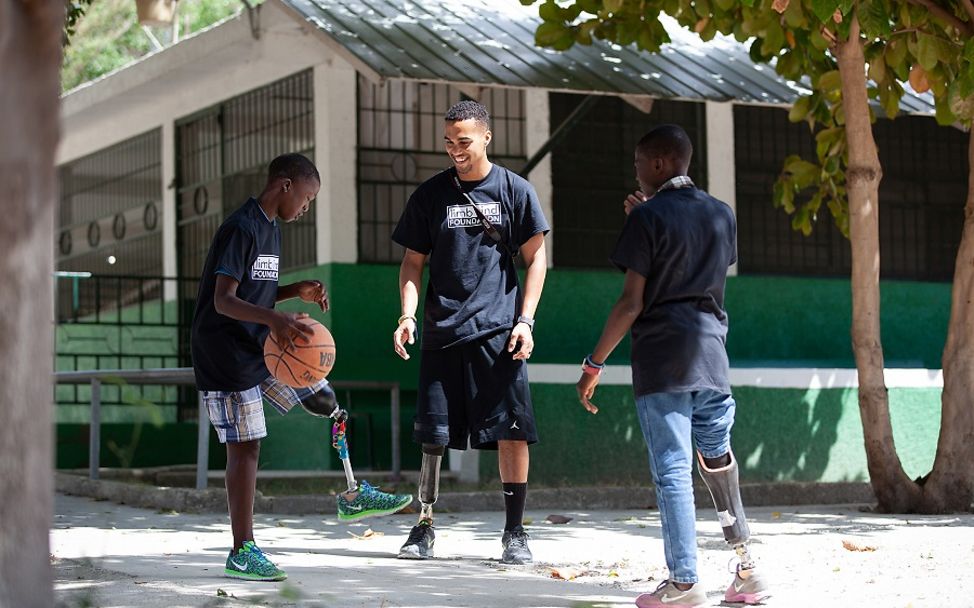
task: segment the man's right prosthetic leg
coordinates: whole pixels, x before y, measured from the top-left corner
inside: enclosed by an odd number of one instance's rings
[[[431,522],[433,518],[432,514],[433,504],[437,501],[441,462],[446,447],[429,444],[422,444],[422,461],[417,493],[420,501],[421,507],[419,521],[427,520]]]
[[[422,461],[417,493],[421,504],[418,524],[412,528],[407,539],[400,549],[398,557],[402,559],[425,559],[433,557],[433,548],[435,537],[432,523],[433,515],[433,504],[437,500],[441,462],[446,447],[423,443],[422,448]]]
[[[700,474],[711,494],[726,541],[733,547],[740,560],[740,569],[745,570],[754,568],[754,562],[748,551],[749,529],[746,521],[740,493],[738,469],[738,465],[733,453],[729,451],[728,455],[730,462],[718,468],[709,468],[700,452],[697,453]]]

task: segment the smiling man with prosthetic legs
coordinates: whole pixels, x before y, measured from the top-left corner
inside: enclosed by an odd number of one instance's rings
[[[415,343],[419,289],[424,267],[429,266],[429,280],[425,299],[418,397],[413,436],[423,451],[419,493],[422,513],[398,554],[402,559],[432,558],[434,545],[433,506],[437,497],[440,467],[445,448],[497,450],[506,509],[506,521],[501,540],[503,564],[522,564],[532,561],[527,532],[522,527],[529,467],[528,445],[537,441],[526,363],[533,350],[534,314],[540,298],[546,272],[544,234],[549,230],[534,189],[523,178],[487,160],[487,149],[492,137],[488,112],[483,105],[467,100],[451,107],[444,120],[444,142],[453,166],[424,182],[412,195],[391,238],[405,248],[399,282],[402,311],[394,335],[394,349],[402,359],[410,358],[404,346]],[[527,268],[522,291],[513,257],[521,255]]]

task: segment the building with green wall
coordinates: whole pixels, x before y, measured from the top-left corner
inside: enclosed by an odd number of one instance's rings
[[[696,152],[690,175],[738,213],[740,261],[727,283],[732,381],[739,404],[734,443],[745,480],[824,481],[867,479],[850,342],[849,246],[825,217],[808,239],[790,230],[790,218],[771,205],[771,188],[786,154],[812,154],[814,141],[805,126],[787,122],[787,108],[803,88],[749,62],[745,46],[723,38],[707,45],[672,25],[673,42],[657,57],[602,43],[557,54],[534,48],[530,9],[487,1],[469,6],[480,18],[459,23],[451,3],[420,3],[405,11],[390,2],[362,15],[328,1],[268,0],[254,22],[243,13],[63,97],[64,135],[58,159],[62,194],[57,247],[59,270],[77,275],[58,279],[58,365],[61,369],[168,367],[188,364],[186,327],[195,300],[195,283],[212,234],[225,216],[261,187],[266,163],[280,152],[300,151],[315,159],[323,182],[313,213],[283,229],[285,278],[320,278],[329,288],[333,310],[320,318],[333,330],[338,346],[336,380],[398,382],[402,389],[403,466],[419,468],[409,437],[419,358],[403,363],[392,351],[390,338],[398,315],[398,249],[388,238],[413,187],[449,163],[441,149],[441,115],[459,98],[481,99],[493,112],[493,160],[527,174],[554,228],[547,242],[551,266],[537,318],[536,346],[529,370],[542,441],[533,451],[532,481],[543,485],[648,482],[645,450],[632,405],[625,346],[616,350],[596,398],[602,410],[592,417],[577,402],[573,384],[622,283],[606,259],[624,218],[621,201],[634,184],[630,155],[637,139],[655,123],[679,122],[692,134]],[[907,94],[901,118],[879,120],[875,130],[885,174],[881,194],[883,334],[895,438],[908,475],[923,475],[932,463],[939,426],[940,357],[946,331],[953,260],[959,240],[967,171],[964,133],[935,124],[929,99]],[[145,466],[195,462],[195,411],[192,391],[161,387],[142,390],[108,387],[103,426],[103,464]],[[337,467],[324,425],[299,411],[282,418],[271,413],[261,456],[264,469],[312,470]],[[390,467],[388,395],[382,391],[355,390],[340,395],[354,415],[353,459],[378,470]],[[57,388],[58,467],[87,465],[86,388]],[[492,454],[454,454],[450,466],[485,479],[497,474]],[[211,465],[222,465],[221,447],[212,443]]]

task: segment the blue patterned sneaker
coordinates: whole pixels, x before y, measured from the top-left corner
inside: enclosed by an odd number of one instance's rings
[[[337,498],[338,518],[345,521],[355,520],[373,516],[389,515],[400,511],[410,504],[413,499],[411,495],[405,494],[401,495],[382,492],[365,481],[362,481],[359,486],[357,497],[350,502],[340,493]]]
[[[268,559],[264,553],[259,549],[253,541],[245,541],[242,547],[235,554],[232,550],[227,559],[224,575],[228,577],[247,580],[262,581],[281,581],[287,579],[287,574]]]

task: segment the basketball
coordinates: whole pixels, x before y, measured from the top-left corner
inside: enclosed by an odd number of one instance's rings
[[[299,388],[310,386],[326,377],[331,370],[335,362],[336,351],[334,338],[327,328],[313,318],[306,318],[298,321],[314,329],[314,335],[309,337],[311,341],[306,341],[303,336],[295,339],[293,346],[279,344],[271,333],[264,343],[264,359],[267,368],[276,379],[292,387]]]

